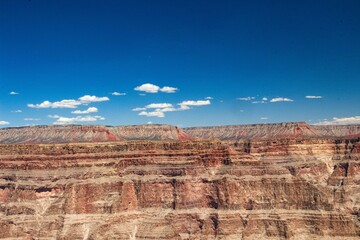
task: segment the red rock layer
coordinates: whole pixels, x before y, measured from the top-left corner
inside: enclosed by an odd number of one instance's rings
[[[358,239],[360,235],[360,146],[359,139],[346,140],[326,139],[280,139],[227,142],[213,141],[193,141],[177,142],[149,141],[101,143],[30,145],[0,145],[0,238],[5,239]]]
[[[0,129],[0,144],[20,144],[61,143],[88,142],[108,142],[126,140],[190,140],[193,138],[175,126],[163,125],[148,125],[126,126],[111,127],[107,126],[76,126],[70,125],[68,126],[36,126],[30,127],[8,128]]]
[[[333,125],[320,126],[310,125],[304,122],[284,122],[286,123],[264,124],[240,125],[219,126],[211,127],[203,127],[185,128],[184,131],[190,135],[198,139],[212,139],[214,138],[222,140],[256,139],[292,138],[290,139],[299,138],[356,138],[360,137],[360,125],[343,125],[339,126]]]
[[[229,140],[233,141],[243,139],[263,139],[286,138],[290,139],[313,138],[360,138],[360,125],[328,126],[317,126],[309,125],[303,122],[290,122],[288,123],[266,124],[240,125],[212,127],[201,127],[181,129],[177,127],[168,125],[151,125],[117,126],[116,127],[106,126],[42,126],[11,128],[6,128],[0,129],[0,144],[21,144],[19,143],[32,144],[90,142],[108,142],[130,140],[178,140],[183,141],[195,139],[210,139]]]

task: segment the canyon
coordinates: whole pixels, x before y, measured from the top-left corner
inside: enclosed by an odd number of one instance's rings
[[[165,125],[111,126],[41,126],[0,129],[0,239],[148,239],[340,239],[360,239],[360,125],[328,126],[315,126],[300,122],[293,123],[264,124],[185,128]]]

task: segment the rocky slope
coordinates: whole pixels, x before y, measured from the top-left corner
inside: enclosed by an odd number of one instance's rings
[[[287,123],[264,124],[242,125],[217,126],[213,127],[203,127],[185,128],[184,131],[195,138],[202,139],[207,139],[216,138],[222,140],[256,139],[291,138],[289,139],[300,138],[355,138],[360,137],[360,125],[324,125],[322,126],[310,125],[304,122],[285,122]]]
[[[136,141],[101,143],[45,144],[0,144],[0,239],[196,239],[360,239],[360,139],[299,138],[256,139],[221,142],[217,140],[185,141]]]
[[[61,143],[84,142],[105,142],[127,140],[188,140],[192,139],[189,135],[185,133],[180,129],[174,126],[164,125],[148,125],[126,126],[119,126],[115,127],[107,126],[83,126],[70,125],[66,126],[36,126],[30,127],[4,128],[0,129],[0,144],[39,143]]]
[[[145,125],[123,126],[78,126],[74,125],[62,126],[40,126],[9,128],[4,128],[0,129],[0,144],[30,144],[91,142],[107,142],[133,140],[180,140],[180,141],[196,139],[210,139],[229,140],[233,141],[243,139],[264,139],[285,138],[289,139],[304,138],[356,138],[360,137],[360,125],[326,126],[319,126],[309,125],[304,122],[290,122],[288,123],[263,124],[204,127],[186,128],[182,129],[174,126],[166,125]]]

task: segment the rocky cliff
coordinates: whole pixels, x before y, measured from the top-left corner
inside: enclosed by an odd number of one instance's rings
[[[314,138],[241,139],[234,141],[202,140],[184,141],[126,141],[103,143],[41,144],[0,144],[0,238],[7,239],[188,239],[360,239],[360,144],[358,138]]]
[[[115,127],[109,126],[90,126],[68,125],[66,126],[39,126],[10,128],[4,128],[0,129],[0,144],[14,144],[55,143],[65,143],[88,142],[108,142],[130,140],[190,140],[193,138],[175,126],[165,125],[148,125],[126,126],[119,126]]]
[[[185,128],[184,131],[195,138],[202,139],[207,139],[216,138],[222,140],[256,139],[263,139],[286,138],[290,139],[299,138],[355,138],[360,137],[360,125],[324,125],[320,126],[314,125],[310,125],[304,122],[284,122],[286,123],[263,124],[241,125],[218,126],[212,127],[203,127]]]
[[[208,127],[180,128],[168,125],[153,125],[113,126],[81,126],[77,125],[57,126],[40,126],[9,128],[4,128],[0,129],[0,144],[30,144],[63,143],[94,142],[107,142],[137,140],[168,140],[183,141],[195,139],[210,139],[229,140],[231,141],[243,139],[282,139],[319,138],[356,138],[360,137],[360,125],[320,126],[310,125],[304,122],[289,122],[287,123],[240,125]]]

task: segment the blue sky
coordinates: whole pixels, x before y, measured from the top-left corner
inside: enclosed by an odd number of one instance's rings
[[[151,123],[163,123],[182,126],[194,126],[304,121],[311,123],[360,123],[360,1],[313,1],[198,1],[122,1],[78,0],[74,1],[54,0],[0,0],[0,127],[46,124],[91,124],[126,125]]]

